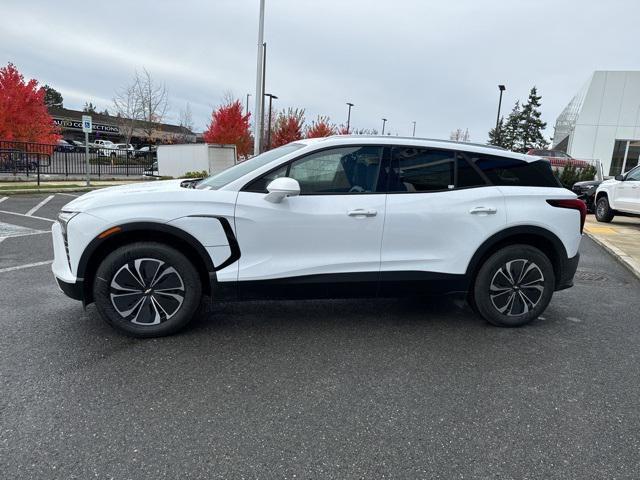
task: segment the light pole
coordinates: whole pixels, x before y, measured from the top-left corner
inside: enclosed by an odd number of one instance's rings
[[[384,135],[385,129],[385,125],[387,121],[387,119],[386,118],[382,118],[383,123],[382,126],[382,131],[381,135]]]
[[[416,123],[416,121],[411,122],[413,123],[413,131],[412,136],[415,137]]]
[[[347,132],[347,136],[350,132],[350,119],[351,109],[354,105],[353,103],[347,102],[348,108],[347,129],[346,127]]]
[[[499,143],[500,132],[499,129],[499,124],[501,108],[501,105],[503,93],[506,89],[505,85],[498,85],[499,91],[500,91],[499,98],[498,112],[497,115],[495,131],[495,140]]]
[[[272,94],[267,93],[266,92],[264,96],[269,97],[268,118],[267,140],[265,150],[266,151],[270,150],[271,146],[271,128],[272,106],[272,100],[274,99],[278,99],[278,97]]]
[[[263,128],[263,98],[264,90],[263,83],[264,43],[264,22],[265,0],[260,0],[259,16],[258,39],[257,64],[256,77],[256,90],[255,99],[256,103],[254,113],[255,113],[254,132],[254,155],[260,154],[260,147]]]
[[[252,94],[248,93],[246,95],[246,114],[250,113],[249,112],[249,98],[251,95]]]

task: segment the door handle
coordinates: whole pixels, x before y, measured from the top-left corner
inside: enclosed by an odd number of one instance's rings
[[[488,207],[480,206],[479,207],[475,207],[470,210],[469,213],[472,214],[485,214],[483,215],[496,214],[497,212],[497,208],[492,207]]]
[[[346,213],[350,216],[355,217],[373,217],[377,215],[377,211],[373,209],[352,209],[354,210],[350,210]]]

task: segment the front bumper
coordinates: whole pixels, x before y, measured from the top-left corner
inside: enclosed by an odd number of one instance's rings
[[[63,293],[73,299],[83,301],[84,293],[84,286],[83,279],[76,277],[72,272],[69,263],[60,224],[57,222],[52,225],[52,235],[54,254],[54,260],[52,266],[52,271],[59,287]]]
[[[579,263],[580,255],[578,252],[574,257],[570,258],[566,258],[562,263],[560,274],[556,282],[556,291],[565,289],[569,288],[573,286],[573,280]]]
[[[66,282],[56,277],[56,281],[61,291],[66,295],[71,298],[75,300],[84,301],[84,281],[77,281],[73,283]]]

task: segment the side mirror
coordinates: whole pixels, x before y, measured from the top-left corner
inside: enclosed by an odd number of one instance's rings
[[[274,203],[280,203],[285,197],[296,196],[300,195],[300,186],[297,180],[287,177],[281,177],[272,181],[267,187],[268,194],[265,196],[265,200]]]
[[[620,181],[624,181],[625,177],[624,175],[620,174],[619,174],[615,176],[615,180]]]

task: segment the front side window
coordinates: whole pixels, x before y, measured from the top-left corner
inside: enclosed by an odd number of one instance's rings
[[[301,195],[314,194],[376,193],[381,159],[382,148],[377,146],[355,146],[330,149],[311,154],[266,174],[247,185],[243,190],[247,191],[265,193],[267,185],[276,178],[284,176],[297,180],[300,185]]]
[[[625,179],[625,180],[632,181],[640,181],[640,167],[638,167],[628,173]]]
[[[393,148],[391,168],[388,181],[389,185],[388,190],[392,192],[424,192],[448,190],[454,188],[455,153],[451,151],[414,147]]]

